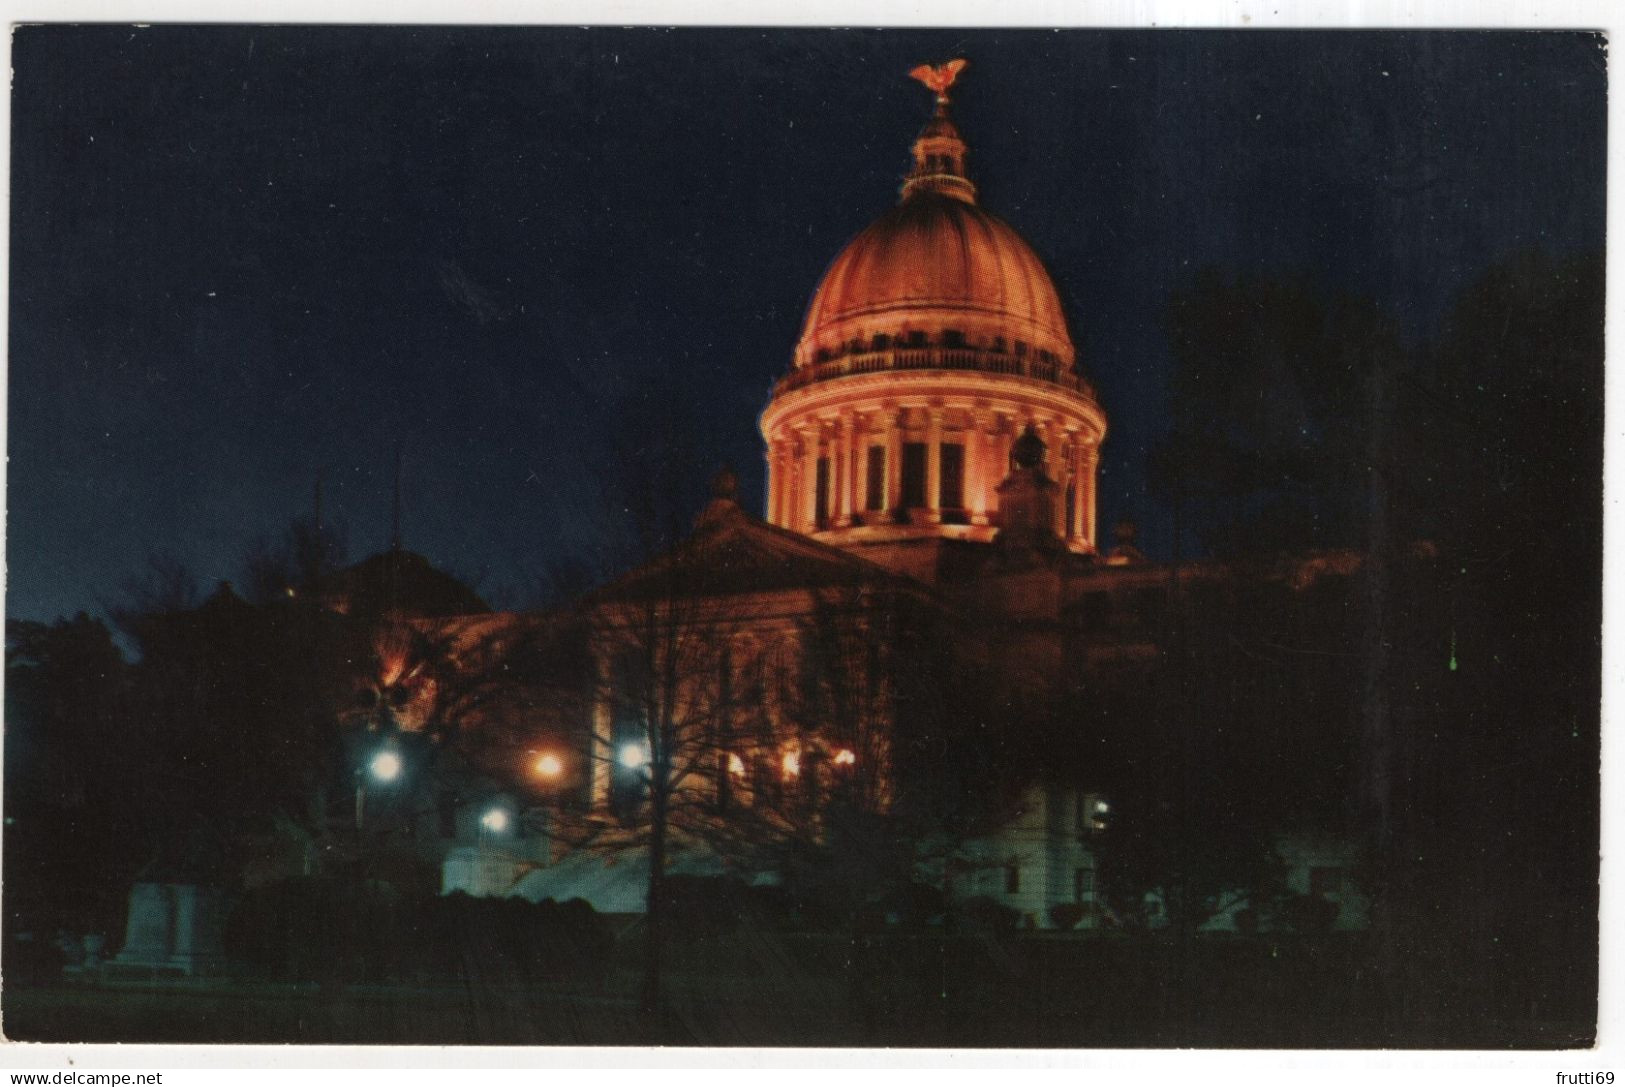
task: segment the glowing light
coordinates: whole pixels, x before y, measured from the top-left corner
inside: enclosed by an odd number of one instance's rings
[[[622,767],[631,770],[635,770],[644,766],[648,760],[644,745],[637,743],[627,743],[620,748],[618,758]]]
[[[376,779],[382,782],[394,781],[400,774],[403,768],[403,762],[400,756],[392,751],[385,751],[377,754],[372,758],[369,764],[370,773]]]
[[[1109,812],[1109,804],[1103,800],[1097,800],[1094,805],[1094,811],[1098,814],[1105,814]]]
[[[729,774],[736,777],[743,777],[746,772],[745,764],[742,758],[736,754],[729,754],[727,766]]]
[[[800,770],[800,759],[798,751],[788,751],[783,756],[781,763],[784,777],[788,779],[799,776]]]
[[[510,817],[507,811],[501,808],[491,808],[481,816],[481,824],[484,829],[493,833],[502,833],[508,829],[510,822]]]
[[[856,759],[855,753],[848,749],[839,749],[833,756],[833,763],[838,766],[850,766],[855,765]]]
[[[556,778],[562,773],[563,765],[561,759],[555,754],[548,753],[540,756],[534,764],[534,770],[537,775],[544,778]]]

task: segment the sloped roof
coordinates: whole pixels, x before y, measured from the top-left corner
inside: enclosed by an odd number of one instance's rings
[[[871,561],[750,516],[729,498],[715,498],[699,519],[695,533],[667,553],[635,569],[585,598],[587,604],[626,602],[677,596],[687,598],[854,586],[885,586],[925,592],[923,585]]]
[[[533,902],[549,899],[561,902],[580,897],[600,913],[633,914],[646,912],[650,863],[648,846],[633,846],[617,852],[598,852],[588,849],[577,850],[553,865],[531,871],[520,879],[509,893]],[[721,876],[729,870],[717,854],[704,849],[672,850],[667,860],[668,875]]]

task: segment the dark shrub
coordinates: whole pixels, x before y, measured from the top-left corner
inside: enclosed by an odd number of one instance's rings
[[[606,924],[584,901],[530,903],[520,899],[474,898],[460,893],[403,900],[386,885],[300,877],[246,893],[228,919],[225,937],[227,954],[264,976],[289,980],[341,982],[441,979],[499,982],[520,982],[588,970],[602,963],[614,941]]]
[[[432,949],[437,974],[442,977],[508,983],[518,983],[589,972],[603,965],[614,942],[606,922],[585,901],[575,898],[561,904],[550,899],[534,904],[519,898],[492,899],[455,894],[429,900],[425,905],[426,931],[433,933],[437,946]]]
[[[1085,907],[1080,903],[1060,903],[1050,907],[1048,914],[1049,920],[1056,929],[1069,930],[1076,928],[1085,915]]]
[[[42,934],[35,932],[11,932],[6,936],[3,966],[5,979],[14,983],[29,984],[47,984],[60,980],[66,960],[62,949],[54,939],[42,938]]]
[[[1339,906],[1318,895],[1292,895],[1282,904],[1280,917],[1292,931],[1305,934],[1323,934],[1330,931],[1339,913]]]
[[[1021,920],[1020,912],[987,896],[978,896],[961,901],[954,912],[960,927],[972,931],[1011,932],[1016,930]]]
[[[745,899],[750,915],[759,921],[781,929],[795,927],[796,905],[788,891],[781,885],[754,885],[746,888]]]
[[[725,935],[737,930],[749,908],[749,891],[740,881],[724,877],[709,877],[672,875],[666,877],[664,888],[667,930],[677,939]]]
[[[1257,911],[1251,906],[1241,908],[1234,914],[1234,921],[1237,931],[1242,934],[1250,936],[1257,934],[1259,922]]]
[[[318,877],[300,877],[253,889],[242,896],[228,917],[223,938],[228,955],[267,976],[292,980],[384,980],[395,976],[412,941],[409,937],[410,917],[392,888],[385,884]]]
[[[884,896],[879,904],[889,923],[908,929],[919,929],[941,918],[947,910],[946,899],[941,889],[927,884],[909,883]]]

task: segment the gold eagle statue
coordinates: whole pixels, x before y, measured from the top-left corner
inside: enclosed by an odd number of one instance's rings
[[[947,91],[954,83],[960,71],[966,67],[967,61],[961,58],[955,58],[941,65],[919,65],[908,74],[936,93],[938,101],[947,101]]]

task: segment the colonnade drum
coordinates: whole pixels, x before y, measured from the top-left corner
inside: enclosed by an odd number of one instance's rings
[[[1054,531],[1074,551],[1092,552],[1096,545],[1096,480],[1101,423],[1092,399],[1072,404],[1063,386],[1054,390],[987,387],[970,375],[917,372],[889,373],[874,385],[838,383],[799,404],[774,403],[764,421],[768,444],[768,521],[836,544],[928,535],[991,541],[999,524],[998,485],[1009,471],[1011,445],[1029,423],[1045,443],[1045,474],[1064,489],[1055,509]]]

